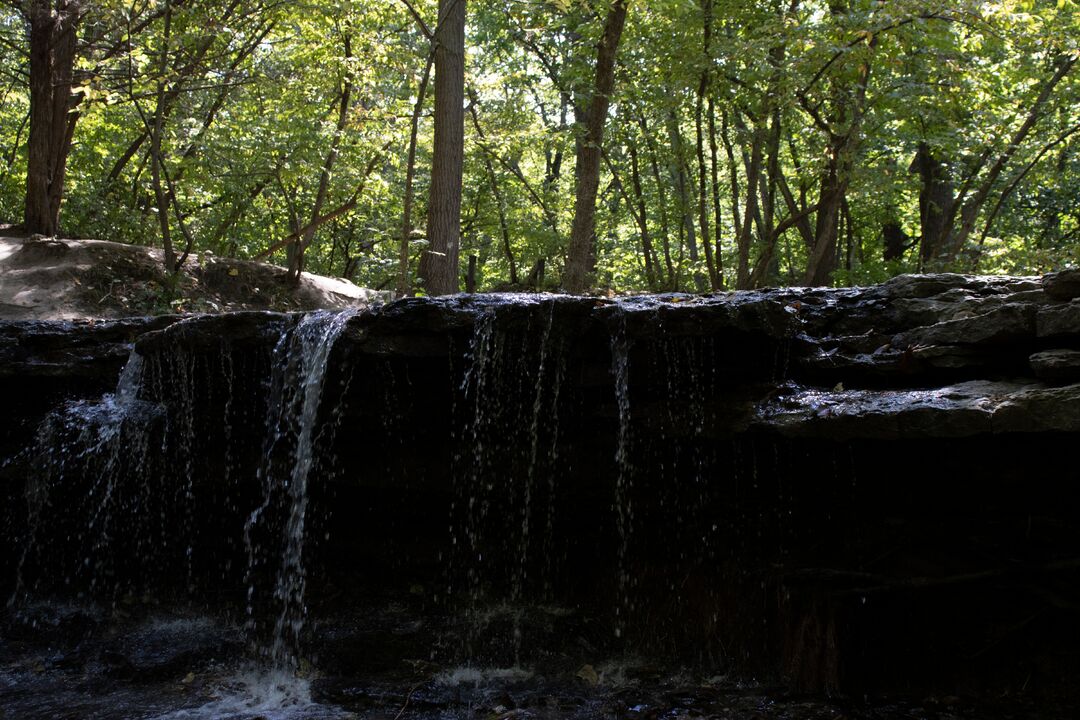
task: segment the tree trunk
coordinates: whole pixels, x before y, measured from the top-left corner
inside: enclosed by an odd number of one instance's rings
[[[948,218],[953,216],[954,190],[947,166],[937,157],[927,143],[921,142],[909,170],[918,173],[920,180],[920,191],[919,200],[921,233],[920,246],[920,267],[924,268],[949,247],[947,232]]]
[[[614,0],[605,21],[603,33],[598,48],[594,88],[585,120],[584,136],[577,146],[575,210],[563,281],[564,288],[571,293],[581,293],[588,287],[595,232],[595,215],[604,127],[614,83],[615,59],[627,12],[627,0]]]
[[[410,135],[407,159],[403,206],[402,233],[400,241],[397,291],[401,297],[412,295],[409,279],[410,243],[413,230],[412,213],[414,201],[414,181],[420,117],[422,112],[435,54],[429,53],[426,61],[410,123]]]
[[[496,206],[503,248],[509,267],[509,280],[512,285],[517,286],[519,281],[516,260],[512,248],[506,210],[506,203],[500,188],[492,160],[493,151],[487,147],[487,139],[480,123],[476,107],[478,103],[475,95],[470,92],[470,114],[474,128],[484,149],[484,160],[490,186]],[[471,262],[474,256],[470,256]]]
[[[165,115],[166,84],[165,79],[170,43],[172,15],[170,2],[165,3],[162,37],[157,69],[158,73],[155,108],[153,116],[153,122],[149,129],[151,145],[151,166],[152,182],[161,236],[165,271],[171,275],[177,271],[176,255],[172,241],[171,228],[169,220],[169,201],[162,182],[163,170],[162,139]]]
[[[77,28],[80,18],[80,0],[59,0],[55,5],[49,0],[33,0],[28,11],[30,58],[30,120],[24,226],[28,232],[54,236],[59,228],[59,213],[63,196],[67,157],[71,146],[72,136],[79,114],[75,109],[82,97],[71,93],[76,50]]]
[[[289,257],[289,278],[294,282],[298,282],[305,265],[305,251],[312,242],[319,225],[317,221],[322,214],[322,210],[329,193],[329,187],[347,123],[354,85],[349,70],[346,70],[338,105],[338,116],[330,149],[324,161],[308,225],[295,242],[295,250]],[[352,58],[350,36],[346,35],[343,40],[343,57],[347,60]]]
[[[750,257],[753,238],[754,219],[759,215],[759,204],[758,186],[762,169],[766,134],[765,128],[755,124],[753,129],[749,159],[746,163],[746,194],[739,234],[737,240],[737,252],[736,285],[737,289],[749,289],[751,285]]]
[[[466,0],[439,0],[439,19],[435,32],[435,99],[433,156],[427,218],[428,249],[421,258],[420,275],[429,295],[455,294],[459,287],[459,261],[464,143],[464,68]]]
[[[713,256],[709,223],[708,169],[706,164],[704,126],[705,98],[710,86],[711,42],[713,15],[713,0],[701,0],[703,26],[703,50],[704,68],[700,74],[695,111],[695,131],[698,178],[698,220],[702,244],[711,290],[719,290],[722,284],[719,278]]]
[[[866,42],[871,55],[860,63],[854,87],[839,83],[832,87],[830,120],[825,124],[816,112],[810,112],[815,122],[830,137],[826,155],[828,161],[820,176],[814,244],[810,249],[804,283],[809,286],[823,286],[832,284],[832,272],[837,268],[837,247],[839,239],[840,219],[848,184],[861,136],[861,123],[865,112],[867,92],[871,71],[871,60],[877,44],[877,37],[873,36]],[[830,6],[834,15],[842,14],[847,6],[844,2]],[[806,108],[805,98],[800,98]]]
[[[629,146],[629,153],[631,161],[631,176],[637,211],[635,215],[639,225],[646,277],[649,288],[653,291],[658,290],[656,267],[656,257],[649,230],[648,222],[647,209],[641,178],[637,148],[632,142]]]
[[[1023,123],[1012,136],[974,193],[959,206],[960,227],[955,229],[956,209],[954,204],[954,214],[950,221],[948,234],[949,246],[947,250],[949,260],[955,260],[965,248],[966,242],[975,228],[978,216],[989,196],[996,182],[1015,154],[1044,115],[1046,106],[1054,90],[1075,66],[1080,58],[1073,53],[1058,56],[1053,63],[1054,73],[1042,86],[1037,97],[1030,107]],[[961,203],[958,197],[956,204]]]
[[[692,273],[696,290],[700,291],[704,290],[704,278],[696,268],[699,256],[697,244],[693,205],[690,197],[688,164],[686,160],[684,144],[677,117],[673,109],[668,115],[667,128],[673,161],[670,166],[671,178],[678,196],[681,221],[681,237],[685,237],[690,263],[693,268]],[[680,274],[682,269],[682,247],[680,247]]]
[[[665,288],[672,291],[677,290],[677,278],[671,254],[669,225],[667,211],[667,201],[658,158],[658,152],[649,126],[643,113],[639,113],[638,121],[646,146],[649,151],[649,163],[652,177],[658,196],[657,206],[659,207],[660,233],[666,276]]]
[[[722,237],[722,223],[721,194],[719,174],[718,147],[716,133],[715,103],[710,95],[707,102],[711,169],[711,188],[714,219],[713,225],[715,236],[715,258],[716,276],[719,290],[725,289]]]
[[[782,114],[779,108],[773,108],[766,150],[766,172],[759,179],[762,224],[760,230],[761,248],[750,278],[750,286],[756,289],[779,281],[779,259],[775,249],[780,236],[776,231],[776,193],[781,172],[779,160],[782,125]]]

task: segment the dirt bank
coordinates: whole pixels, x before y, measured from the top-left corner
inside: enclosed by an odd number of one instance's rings
[[[262,263],[217,257],[210,253],[191,255],[177,277],[165,273],[162,250],[105,241],[22,237],[12,231],[0,229],[0,320],[118,318],[139,315],[269,309],[274,310],[309,310],[367,304],[379,299],[379,293],[359,287],[346,280],[303,273],[299,283],[290,283],[283,268]]]

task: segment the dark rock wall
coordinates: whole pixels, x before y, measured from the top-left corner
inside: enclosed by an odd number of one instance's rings
[[[1073,275],[1038,279],[911,276],[870,289],[769,291],[713,297],[670,296],[613,301],[545,296],[475,297],[404,301],[355,316],[334,346],[323,388],[305,534],[308,602],[315,617],[371,592],[422,599],[432,613],[468,614],[500,603],[568,605],[591,619],[584,642],[606,652],[636,648],[728,669],[782,674],[797,688],[1044,684],[1050,687],[1074,667],[1080,597],[1080,466],[1074,459],[1080,412],[1075,353],[1080,348]],[[10,566],[24,584],[113,595],[149,589],[239,606],[271,597],[289,494],[265,479],[289,452],[289,441],[267,442],[275,345],[298,316],[250,313],[187,320],[163,329],[138,326],[135,348],[144,363],[137,396],[147,409],[124,420],[130,453],[84,453],[53,475],[45,511],[27,512],[35,479],[81,431],[77,414],[53,418],[55,440],[3,467]],[[119,372],[119,344],[95,330],[33,325],[4,329],[24,358],[4,376],[22,431],[4,436],[7,454],[30,446],[28,429],[62,398],[90,397]],[[64,337],[69,346],[102,348],[97,382],[82,383],[83,361],[56,366],[65,383],[49,394],[18,382],[50,347],[38,337]],[[477,635],[471,652],[499,661],[500,641]]]

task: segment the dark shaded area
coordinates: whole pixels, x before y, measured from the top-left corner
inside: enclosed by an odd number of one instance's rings
[[[768,291],[707,298],[676,296],[610,301],[549,296],[485,296],[403,301],[353,317],[333,349],[322,389],[304,534],[308,622],[301,652],[332,676],[394,677],[405,659],[497,667],[529,662],[571,674],[584,664],[631,651],[664,664],[780,681],[798,692],[891,692],[1026,698],[1049,709],[1075,703],[1080,657],[1080,497],[1073,445],[1080,430],[1079,388],[1032,356],[1080,348],[1067,281],[917,275],[865,290]],[[143,375],[121,421],[96,405],[70,406],[47,419],[34,449],[29,429],[62,397],[89,397],[119,371],[121,352],[109,349],[91,384],[39,398],[31,390],[52,336],[107,349],[112,338],[72,326],[25,325],[7,330],[25,354],[21,373],[1,375],[7,397],[24,397],[22,432],[5,435],[3,529],[10,549],[0,590],[93,597],[110,604],[147,596],[205,605],[248,625],[249,637],[267,637],[279,606],[273,597],[290,497],[264,481],[295,452],[296,436],[266,442],[275,346],[299,316],[247,313],[193,319],[136,333]],[[120,444],[86,444],[86,430],[120,433]],[[86,364],[71,362],[70,389]]]

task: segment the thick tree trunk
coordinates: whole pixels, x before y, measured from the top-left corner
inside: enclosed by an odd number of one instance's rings
[[[920,267],[924,267],[949,248],[948,220],[953,216],[954,190],[947,166],[938,158],[928,144],[924,142],[919,144],[918,150],[909,170],[918,173],[921,185],[919,199],[921,233],[920,246]]]
[[[24,226],[28,232],[55,235],[59,228],[60,207],[63,198],[66,163],[78,114],[75,110],[80,98],[71,92],[75,59],[80,0],[59,0],[55,5],[49,0],[33,0],[28,11],[30,59],[30,120]]]
[[[604,127],[614,84],[615,59],[627,12],[627,0],[614,0],[606,19],[603,32],[598,49],[595,78],[591,101],[585,119],[584,135],[577,145],[575,210],[562,287],[573,293],[583,292],[589,285],[594,246],[596,198],[598,190]]]
[[[439,19],[435,32],[435,99],[433,156],[427,218],[428,249],[421,258],[420,274],[427,292],[432,295],[458,293],[464,135],[464,67],[466,0],[439,0]]]

